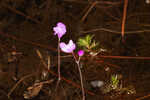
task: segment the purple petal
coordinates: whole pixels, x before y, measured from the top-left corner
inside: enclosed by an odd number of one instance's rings
[[[68,46],[69,44],[69,47],[73,50],[75,50],[76,46],[73,42],[74,41],[70,40]]]
[[[53,28],[54,34],[55,36],[57,33],[59,39],[60,38],[66,33],[66,28],[65,24],[64,24],[60,22],[56,24],[58,25],[57,26]]]
[[[68,53],[72,53],[73,51],[74,49],[75,51],[75,47],[76,47],[72,40],[70,40],[68,44],[66,44],[63,42],[60,43],[60,47],[63,52]]]
[[[70,49],[69,51],[67,45],[63,42],[61,42],[60,45],[61,50],[66,53],[70,53]]]
[[[61,42],[59,46],[61,47],[59,48],[66,48],[66,44],[63,42]]]
[[[57,27],[55,27],[53,28],[54,34],[55,36],[57,33],[57,29],[58,31]]]
[[[59,22],[58,21],[57,26],[63,28],[61,29],[65,29],[66,28],[65,24],[61,23],[63,22]]]

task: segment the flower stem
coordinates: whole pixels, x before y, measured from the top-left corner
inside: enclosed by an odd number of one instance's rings
[[[82,96],[83,96],[82,100],[85,100],[85,93],[83,83],[82,73],[80,67],[80,62],[79,64],[80,60],[80,56],[78,60],[76,58],[73,52],[72,53],[72,54],[77,64],[80,77],[81,86],[82,92]]]
[[[61,79],[60,70],[60,47],[59,46],[60,42],[60,38],[58,38],[58,81],[62,80]]]

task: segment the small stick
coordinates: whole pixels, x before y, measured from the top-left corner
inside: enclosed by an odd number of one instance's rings
[[[89,33],[97,31],[104,31],[113,33],[117,34],[121,34],[121,32],[119,32],[119,31],[106,28],[100,27],[101,28],[97,28],[85,31],[80,31],[80,33]],[[150,32],[150,30],[149,30],[145,29],[147,30],[142,30],[130,31],[126,31],[125,34],[135,34],[147,32]]]
[[[10,97],[10,96],[12,93],[21,82],[27,78],[33,76],[35,73],[31,74],[30,74],[23,77],[12,87],[8,94],[7,95],[9,99]]]
[[[50,70],[50,64],[51,66],[50,60],[50,56],[48,56],[48,70]]]
[[[66,78],[61,76],[61,79],[65,81],[69,84],[70,84],[75,87],[81,89],[81,87],[77,84],[70,80],[66,79]],[[47,67],[47,66],[43,59],[42,59],[41,58],[43,57],[40,57],[41,56],[41,52],[40,54],[39,50],[36,50],[37,54],[40,58],[41,59],[41,60],[41,61],[46,69]],[[54,72],[50,70],[48,70],[51,74],[58,77],[58,76],[59,75]],[[93,96],[96,95],[92,92],[85,90],[88,94]]]
[[[128,0],[124,0],[124,6],[123,13],[122,26],[122,34],[121,32],[122,38],[122,42],[124,43],[125,42],[124,38],[125,30],[125,26],[126,16],[128,3]]]
[[[53,82],[55,80],[52,79],[50,80],[49,80],[37,83],[35,84],[38,85],[49,84]]]
[[[150,94],[147,95],[136,99],[137,100],[142,100],[146,98],[150,97]]]
[[[89,13],[92,9],[97,3],[97,1],[93,2],[91,6],[84,15],[81,19],[81,22],[83,22],[86,18]]]
[[[130,59],[143,60],[150,60],[150,57],[146,57],[138,56],[140,57],[136,56],[97,56],[100,58],[105,58],[109,59],[107,58],[112,59]],[[98,61],[98,60],[97,59],[97,61]]]
[[[118,5],[122,3],[122,1],[117,2],[105,1],[99,1],[97,0],[98,4],[102,4],[113,5]],[[88,1],[90,0],[86,1],[81,0],[83,1],[79,0],[63,0],[67,2],[72,2],[77,3],[84,4],[91,3],[89,4],[93,3]]]
[[[47,67],[46,63],[44,62],[43,57],[38,49],[36,49],[36,52],[37,54],[41,60],[41,61],[44,65],[45,66]]]

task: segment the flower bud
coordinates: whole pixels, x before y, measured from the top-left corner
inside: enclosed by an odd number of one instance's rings
[[[84,51],[83,50],[79,50],[78,53],[79,56],[83,56],[84,55]]]

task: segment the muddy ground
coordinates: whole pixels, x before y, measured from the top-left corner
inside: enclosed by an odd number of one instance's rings
[[[124,4],[123,0],[111,0],[107,1],[103,0],[96,0],[99,2],[95,4],[95,0],[0,0],[0,100],[25,100],[25,94],[27,94],[26,98],[34,100],[82,100],[82,93],[80,87],[80,78],[76,64],[71,56],[62,52],[61,53],[61,74],[63,78],[56,90],[57,76],[57,37],[53,35],[53,28],[57,22],[63,22],[67,28],[67,34],[61,40],[66,42],[71,39],[77,42],[78,38],[86,36],[88,34],[93,34],[95,35],[94,39],[100,43],[99,47],[107,49],[108,50],[93,57],[90,57],[85,54],[81,60],[84,85],[86,92],[86,100],[135,100],[144,96],[148,96],[142,100],[149,100],[150,86],[150,59],[147,57],[150,57],[150,29],[150,4],[146,4],[144,0],[129,0],[128,2],[127,15],[125,27],[125,37],[124,35],[125,42],[122,42],[121,33],[121,28]],[[121,75],[121,84],[124,86],[132,85],[137,92],[133,94],[122,93],[122,94],[111,93],[103,94],[100,88],[93,88],[90,83],[92,81],[99,80],[107,83],[110,79],[111,75],[115,75],[113,74]],[[47,65],[47,58],[50,57],[50,69],[49,71],[45,65],[44,67],[43,60]],[[28,87],[35,89],[35,95],[26,90]],[[37,54],[38,49],[43,56],[42,61]],[[37,82],[47,82],[36,86],[32,86]],[[48,72],[48,76],[44,77],[43,73]],[[127,57],[132,56],[133,58]],[[142,57],[144,58],[137,58]]]

